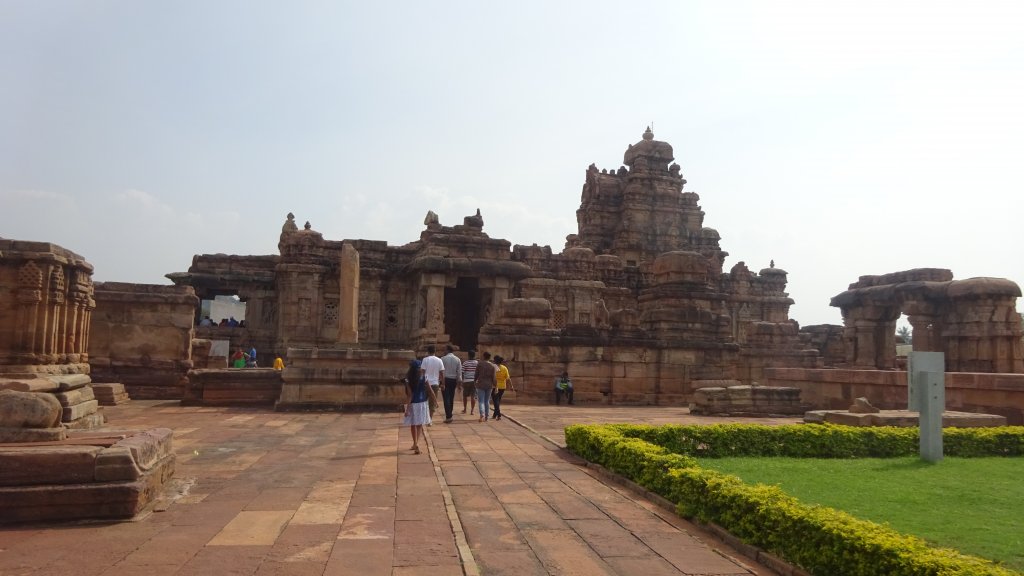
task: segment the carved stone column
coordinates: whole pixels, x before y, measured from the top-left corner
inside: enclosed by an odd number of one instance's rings
[[[18,275],[19,284],[18,297],[19,310],[18,351],[32,358],[25,358],[21,361],[34,364],[34,357],[38,350],[37,327],[39,321],[39,307],[43,299],[43,272],[34,261],[28,260],[20,269]]]
[[[339,283],[340,287],[339,318],[338,339],[339,343],[359,343],[359,287],[360,281],[359,252],[350,244],[346,243],[342,246]]]
[[[844,317],[844,339],[847,350],[847,361],[851,367],[870,369],[892,369],[895,365],[895,323],[900,313],[898,308],[887,306],[863,305],[843,309]]]
[[[940,317],[936,315],[915,314],[913,315],[908,315],[908,321],[912,328],[912,343],[913,351],[921,351],[944,352],[941,336],[942,328]]]

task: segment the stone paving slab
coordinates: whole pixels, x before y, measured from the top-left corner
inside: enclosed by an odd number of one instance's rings
[[[477,422],[477,418],[456,413],[453,424],[428,427],[428,451],[412,455],[408,430],[398,428],[396,414],[276,413],[261,408],[183,407],[171,402],[136,400],[105,409],[111,428],[172,427],[178,472],[159,509],[130,522],[28,525],[0,528],[0,576],[38,576],[283,575],[441,576],[601,574],[764,576],[774,573],[743,558],[705,532],[622,487],[609,484],[560,447],[563,426],[578,422],[714,422],[751,420],[691,417],[680,408],[506,406],[503,421]]]

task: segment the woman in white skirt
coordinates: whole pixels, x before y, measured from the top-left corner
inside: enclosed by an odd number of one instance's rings
[[[416,454],[420,454],[419,439],[423,433],[423,425],[431,423],[429,403],[435,397],[432,388],[425,381],[419,360],[411,360],[405,380],[407,400],[402,426],[410,426],[413,443],[411,449]]]

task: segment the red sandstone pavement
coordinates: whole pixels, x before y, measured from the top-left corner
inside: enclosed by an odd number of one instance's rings
[[[559,574],[727,575],[774,574],[641,496],[606,480],[559,447],[563,425],[578,422],[720,422],[724,419],[698,419],[677,408],[601,408],[507,405],[504,421],[483,423],[460,413],[452,425],[437,423],[429,429],[430,451],[412,455],[408,430],[399,428],[399,414],[277,413],[261,409],[188,407],[166,402],[134,401],[105,411],[111,428],[171,427],[175,430],[174,444],[178,459],[175,481],[153,512],[131,522],[54,524],[0,528],[0,575],[335,575],[532,575]]]

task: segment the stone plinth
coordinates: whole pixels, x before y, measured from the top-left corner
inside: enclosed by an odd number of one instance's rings
[[[291,348],[288,353],[287,367],[282,371],[283,381],[280,397],[275,408],[279,410],[306,409],[348,410],[398,410],[406,401],[405,389],[401,381],[408,367],[409,361],[415,357],[413,352],[408,350],[303,349]]]
[[[690,405],[691,414],[701,415],[776,416],[803,414],[807,408],[800,401],[800,389],[795,387],[734,385],[725,387],[720,386],[699,388],[695,390]]]
[[[93,380],[99,382],[115,382],[123,384],[132,397],[140,399],[182,399],[187,372],[192,368],[192,352],[193,324],[199,302],[192,287],[104,282],[95,285],[96,309],[93,313],[89,356]]]
[[[802,392],[802,399],[815,409],[846,410],[858,397],[864,397],[873,405],[881,409],[898,410],[908,406],[906,371],[887,370],[805,369],[797,368],[770,368],[765,371],[766,377],[763,384],[770,385],[799,387]],[[945,379],[946,410],[1000,415],[1005,417],[1010,425],[1024,425],[1024,374],[958,373],[946,372]]]
[[[84,374],[69,374],[67,375],[39,375],[27,378],[5,378],[0,375],[0,390],[46,393],[54,396],[61,406],[61,422],[64,427],[72,429],[91,429],[104,425],[104,418],[91,386],[89,376]]]
[[[135,516],[154,500],[167,480],[173,476],[175,458],[172,448],[172,431],[168,429],[154,429],[142,432],[80,433],[68,441],[28,445],[0,445],[0,523],[10,523],[91,519],[126,519]]]
[[[95,396],[101,406],[112,406],[125,403],[130,400],[129,394],[125,390],[124,385],[120,383],[104,383],[100,384],[94,383],[92,386]]]
[[[817,410],[805,413],[804,418],[805,423],[827,423],[852,426],[882,426],[919,427],[919,413],[915,411],[899,410],[883,410],[873,413],[858,413],[840,410]],[[949,411],[943,412],[942,427],[995,427],[1008,425],[1006,417],[992,414],[983,414]]]
[[[270,368],[245,368],[239,369],[226,368],[222,369],[211,369],[193,370],[188,373],[188,383],[182,405],[272,405],[279,399],[282,386],[281,372]]]

